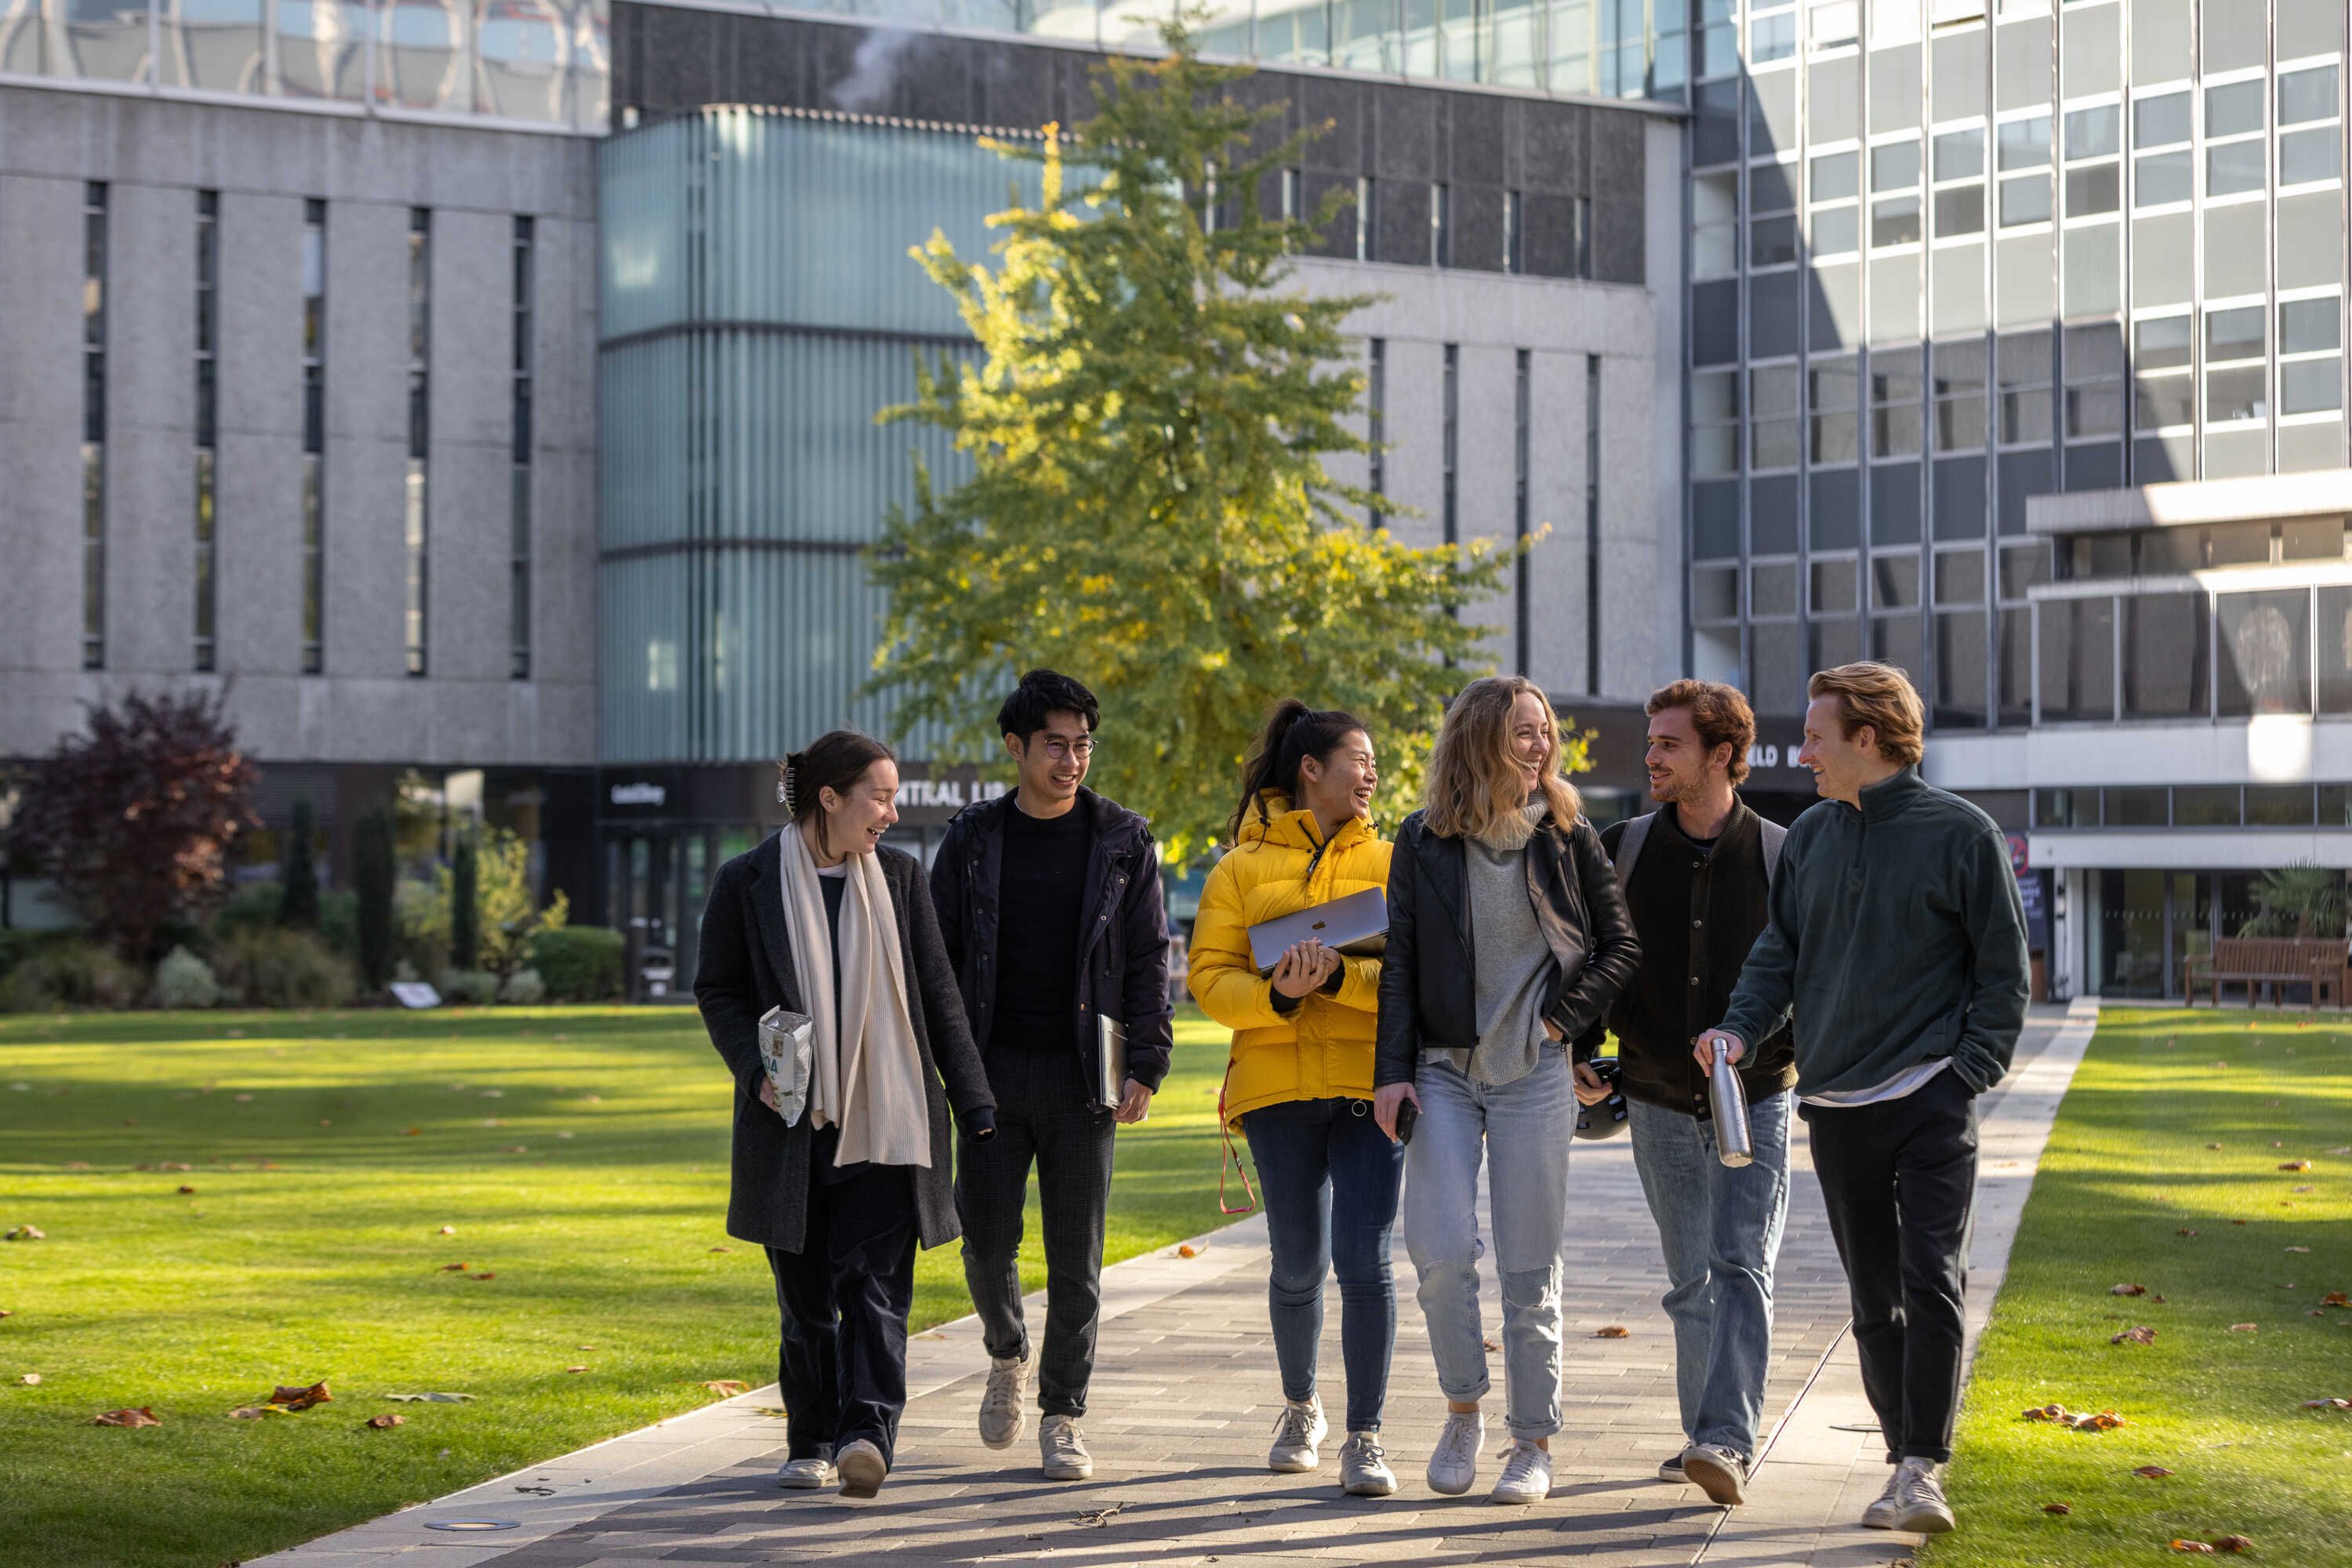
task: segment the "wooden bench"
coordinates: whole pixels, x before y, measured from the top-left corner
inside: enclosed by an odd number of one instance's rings
[[[2189,959],[2188,968],[2188,998],[2192,1006],[2200,983],[2210,990],[2216,1008],[2223,984],[2244,983],[2250,1008],[2257,1003],[2262,985],[2269,984],[2275,998],[2287,984],[2310,987],[2314,1007],[2339,1004],[2344,987],[2347,964],[2347,943],[2337,939],[2241,937],[2217,939],[2213,953]]]

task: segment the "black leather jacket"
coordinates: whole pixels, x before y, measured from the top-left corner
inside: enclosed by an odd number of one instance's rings
[[[1396,837],[1387,893],[1389,929],[1381,984],[1374,1086],[1412,1081],[1422,1047],[1473,1049],[1477,1042],[1475,953],[1470,939],[1465,848],[1460,839],[1437,837],[1417,812],[1406,820]],[[1580,816],[1569,828],[1547,819],[1528,844],[1527,865],[1539,925],[1559,967],[1543,1014],[1565,1041],[1577,1041],[1599,1021],[1638,968],[1640,951],[1612,866],[1591,824]]]

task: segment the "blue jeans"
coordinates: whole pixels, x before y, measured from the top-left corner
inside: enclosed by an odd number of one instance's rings
[[[1478,1296],[1477,1262],[1486,1250],[1477,1224],[1476,1183],[1482,1159],[1488,1168],[1496,1261],[1501,1294],[1507,1426],[1513,1437],[1548,1437],[1560,1427],[1562,1243],[1567,1205],[1567,1169],[1576,1110],[1568,1051],[1547,1045],[1532,1070],[1507,1085],[1481,1086],[1450,1064],[1423,1056],[1413,1083],[1422,1110],[1407,1160],[1410,1177],[1403,1203],[1406,1242],[1419,1277],[1418,1292],[1443,1392],[1452,1402],[1475,1402],[1490,1389]]]
[[[1770,1356],[1773,1271],[1789,1200],[1789,1136],[1791,1094],[1783,1090],[1750,1103],[1748,1118],[1754,1161],[1743,1168],[1726,1167],[1718,1159],[1712,1122],[1635,1100],[1630,1101],[1633,1160],[1660,1237],[1669,1284],[1662,1302],[1675,1328],[1679,1413],[1687,1441],[1719,1446],[1753,1459]]]
[[[1268,1307],[1285,1398],[1301,1402],[1315,1396],[1326,1274],[1337,1269],[1342,1307],[1341,1342],[1347,1383],[1347,1432],[1379,1431],[1397,1326],[1390,1248],[1405,1152],[1379,1130],[1367,1100],[1330,1098],[1279,1103],[1247,1112],[1243,1126],[1258,1175],[1272,1250]]]

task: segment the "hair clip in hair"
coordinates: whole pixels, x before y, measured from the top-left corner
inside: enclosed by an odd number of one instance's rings
[[[776,788],[776,798],[779,805],[790,805],[790,793],[787,785],[781,778]]]

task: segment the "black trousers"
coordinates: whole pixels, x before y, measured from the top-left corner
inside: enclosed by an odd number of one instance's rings
[[[811,1457],[823,1446],[837,1449],[860,1437],[877,1445],[887,1465],[894,1460],[896,1430],[906,1402],[906,1353],[918,1231],[911,1175],[908,1166],[866,1166],[835,1184],[811,1181],[804,1246],[798,1253],[768,1248],[781,1316],[779,1382],[787,1413],[789,1453],[793,1459]]]
[[[1969,1087],[1948,1068],[1909,1097],[1846,1109],[1801,1106],[1837,1250],[1849,1279],[1852,1313],[1865,1393],[1879,1420],[1891,1464],[1907,1457],[1948,1461],[1962,1373],[1963,1301],[1979,1144],[1977,1110]]]
[[[1031,1347],[1023,1311],[1017,1258],[1023,1239],[1026,1189],[1033,1160],[1038,1174],[1046,1268],[1047,1311],[1038,1375],[1038,1407],[1047,1415],[1084,1415],[1094,1359],[1099,1311],[1099,1280],[1117,1126],[1112,1112],[1091,1102],[1082,1064],[1075,1052],[1028,1053],[999,1047],[988,1050],[984,1062],[996,1100],[996,1136],[983,1143],[960,1138],[956,1189],[967,1284],[992,1357],[1026,1357]]]

